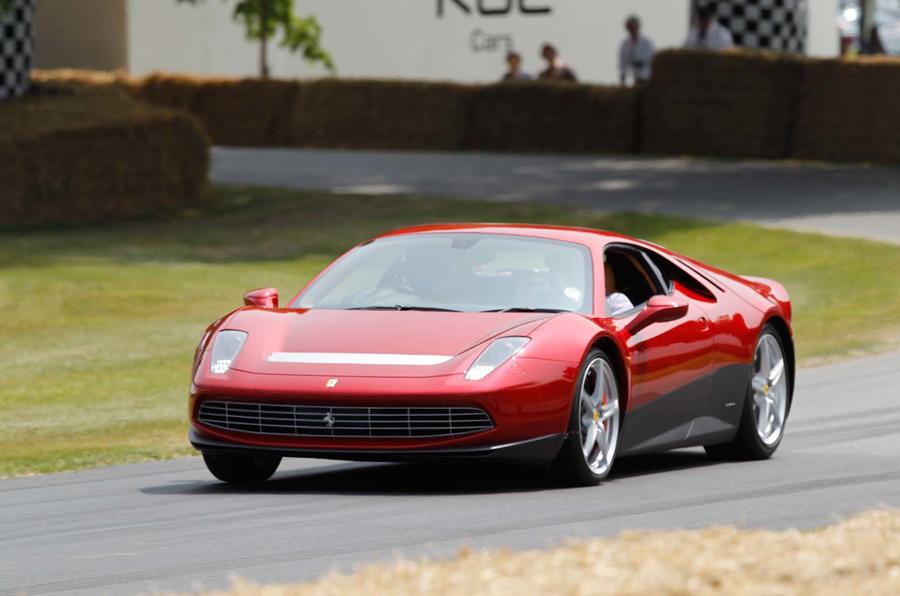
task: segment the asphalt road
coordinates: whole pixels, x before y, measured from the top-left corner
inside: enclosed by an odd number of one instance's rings
[[[123,593],[225,586],[231,573],[262,581],[294,581],[316,577],[333,568],[348,569],[362,561],[449,554],[465,544],[477,547],[537,547],[574,537],[608,535],[625,529],[694,527],[725,523],[778,528],[816,526],[840,516],[881,505],[900,506],[900,352],[800,372],[794,408],[781,449],[771,461],[746,463],[715,463],[697,449],[618,461],[611,478],[598,488],[560,489],[547,482],[539,470],[527,468],[486,468],[339,463],[307,460],[284,466],[267,486],[256,490],[235,489],[212,480],[197,458],[0,481],[0,594],[84,593]]]
[[[223,183],[248,184],[367,194],[411,194],[511,201],[541,201],[587,206],[603,210],[663,213],[711,219],[751,221],[771,226],[874,239],[900,244],[900,168],[791,162],[719,160],[675,158],[518,155],[507,154],[216,148],[213,153],[212,180]]]

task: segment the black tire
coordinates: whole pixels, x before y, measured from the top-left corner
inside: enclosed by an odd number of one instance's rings
[[[228,483],[245,485],[262,483],[269,479],[276,471],[282,458],[278,456],[203,452],[203,459],[210,473],[218,479]]]
[[[579,419],[581,406],[580,395],[582,380],[588,366],[598,358],[605,360],[612,371],[616,370],[610,357],[600,349],[592,349],[588,354],[579,369],[573,395],[567,437],[559,453],[553,463],[553,469],[561,483],[567,486],[591,486],[599,484],[607,476],[612,468],[612,462],[602,474],[597,474],[589,467],[582,450],[582,431]],[[623,402],[619,399],[619,429],[624,417],[621,406]],[[613,377],[618,393],[618,381],[614,373]]]
[[[768,459],[775,453],[784,436],[783,429],[777,440],[770,445],[764,443],[757,432],[753,409],[752,384],[754,369],[751,365],[751,371],[737,434],[731,442],[704,446],[706,453],[714,459],[740,461]],[[754,349],[754,359],[756,352],[756,348],[765,335],[772,335],[777,341],[781,349],[783,357],[787,360],[788,352],[785,348],[784,341],[777,329],[768,323],[761,332]],[[787,403],[784,424],[786,424],[790,409],[793,396],[793,388],[792,369],[786,362],[784,372],[787,389]]]

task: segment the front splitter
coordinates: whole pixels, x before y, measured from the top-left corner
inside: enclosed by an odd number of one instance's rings
[[[467,460],[478,459],[525,463],[546,463],[552,461],[559,452],[568,433],[558,433],[506,444],[460,448],[440,449],[377,450],[355,449],[344,449],[266,448],[230,443],[208,437],[199,432],[193,427],[189,432],[189,439],[194,448],[204,452],[227,453],[253,453],[273,455],[284,457],[383,462],[407,462],[435,460]]]

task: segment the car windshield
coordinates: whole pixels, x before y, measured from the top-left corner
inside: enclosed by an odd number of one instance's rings
[[[378,239],[355,249],[340,259],[307,289],[293,304],[294,308],[480,311],[562,311],[591,312],[592,282],[590,253],[586,247],[574,243],[509,235],[474,233],[429,233]]]

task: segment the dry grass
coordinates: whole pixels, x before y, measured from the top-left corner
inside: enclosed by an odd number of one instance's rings
[[[434,562],[403,561],[392,565],[369,565],[351,575],[331,574],[315,582],[290,586],[258,586],[240,581],[229,591],[208,594],[235,596],[327,596],[349,594],[434,594],[467,596],[473,594],[720,594],[739,595],[900,594],[900,511],[881,510],[867,513],[815,531],[789,531],[743,530],[730,527],[668,532],[627,532],[615,538],[573,543],[546,551],[464,551],[451,560]]]
[[[136,84],[136,80],[123,70],[107,71],[75,69],[54,69],[50,70],[34,69],[32,73],[32,80],[38,83],[56,84],[60,83],[90,86],[119,85],[127,87]]]

